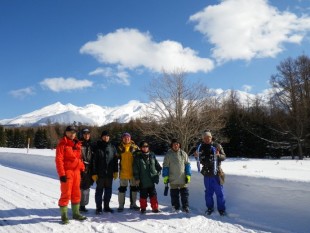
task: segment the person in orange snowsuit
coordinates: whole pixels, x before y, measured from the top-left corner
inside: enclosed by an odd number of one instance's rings
[[[56,165],[56,169],[59,176],[60,181],[60,185],[61,195],[58,204],[60,208],[61,214],[61,219],[63,224],[69,223],[68,212],[68,204],[71,200],[73,219],[80,220],[84,220],[87,218],[81,215],[79,211],[80,199],[81,199],[80,186],[81,177],[80,172],[85,169],[83,162],[81,158],[81,145],[80,141],[76,138],[76,134],[77,130],[74,126],[68,126],[65,131],[64,136],[59,142],[56,149],[56,155],[55,159]]]

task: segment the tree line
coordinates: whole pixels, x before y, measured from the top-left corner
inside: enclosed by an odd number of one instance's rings
[[[191,154],[199,141],[202,131],[211,130],[214,138],[224,146],[225,151],[229,157],[276,158],[283,156],[296,156],[301,159],[310,154],[310,58],[304,54],[296,58],[286,58],[277,67],[277,73],[270,77],[271,88],[266,100],[258,97],[249,100],[245,103],[239,99],[236,92],[232,90],[229,97],[223,101],[214,98],[208,87],[199,82],[195,82],[188,80],[186,72],[181,69],[170,72],[163,71],[161,75],[154,78],[145,90],[150,98],[150,103],[143,114],[142,118],[125,123],[114,122],[100,127],[86,126],[79,123],[73,123],[80,129],[87,127],[91,129],[93,140],[97,140],[103,130],[110,130],[112,143],[116,144],[120,142],[122,132],[129,132],[138,144],[141,140],[148,140],[152,150],[159,154],[163,154],[169,147],[170,140],[177,137],[184,150]],[[58,124],[51,124],[47,126],[10,128],[0,126],[0,146],[20,148],[27,146],[28,138],[30,138],[30,147],[43,148],[55,148],[59,139],[62,135],[66,126]]]

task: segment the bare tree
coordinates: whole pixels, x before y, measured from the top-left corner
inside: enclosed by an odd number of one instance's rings
[[[151,102],[148,107],[144,115],[143,121],[148,123],[146,128],[143,131],[145,135],[152,135],[169,143],[172,138],[177,138],[180,140],[182,147],[185,151],[189,152],[191,148],[200,137],[202,131],[208,129],[215,131],[218,131],[222,124],[221,111],[215,99],[211,97],[208,88],[199,82],[194,83],[187,80],[185,72],[181,70],[176,70],[170,73],[163,71],[162,76],[153,79],[146,91],[149,96]]]
[[[277,67],[278,73],[272,76],[271,79],[272,86],[275,92],[272,104],[276,111],[282,115],[281,119],[278,123],[279,128],[283,134],[285,132],[298,148],[298,154],[300,159],[303,159],[303,147],[304,141],[309,135],[310,100],[310,61],[309,57],[303,55],[295,59],[289,58],[280,63]]]

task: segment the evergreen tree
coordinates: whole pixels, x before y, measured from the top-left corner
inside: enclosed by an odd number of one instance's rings
[[[6,147],[6,138],[5,131],[3,126],[0,126],[0,147]]]
[[[34,146],[39,149],[48,148],[49,142],[47,135],[47,133],[46,129],[42,129],[40,128],[36,131],[34,139]]]
[[[13,129],[7,129],[5,130],[6,138],[6,143],[7,147],[12,148],[14,148],[15,143],[14,142],[14,133]]]

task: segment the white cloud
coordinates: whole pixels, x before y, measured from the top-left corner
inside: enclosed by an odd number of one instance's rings
[[[50,89],[52,91],[57,92],[73,90],[78,89],[82,89],[87,87],[91,87],[93,84],[94,83],[88,80],[78,80],[74,78],[71,77],[67,78],[59,77],[55,77],[57,78],[47,78],[40,82],[40,85],[44,88]]]
[[[310,29],[310,17],[305,16],[299,17],[291,12],[285,11],[281,12],[276,8],[268,4],[268,0],[222,0],[220,4],[209,6],[190,17],[190,21],[197,23],[195,29],[205,35],[209,42],[214,45],[212,52],[212,56],[219,62],[224,62],[230,60],[239,59],[250,60],[254,58],[273,57],[284,50],[284,43],[292,43],[299,44],[304,38],[306,34]]]
[[[243,91],[248,92],[250,92],[252,90],[252,86],[248,85],[243,85],[242,87]]]
[[[34,95],[35,93],[34,88],[30,87],[25,88],[16,90],[14,90],[10,91],[9,94],[16,98],[23,99],[27,96],[30,95]]]
[[[127,28],[123,29],[119,29],[112,33],[105,35],[99,35],[96,41],[91,41],[87,43],[80,49],[80,53],[85,54],[89,54],[95,57],[100,62],[106,64],[114,64],[122,66],[124,68],[135,69],[140,67],[144,67],[153,71],[160,72],[163,70],[172,71],[177,68],[181,68],[187,72],[207,72],[213,69],[214,67],[213,61],[207,58],[198,57],[197,52],[187,47],[184,48],[179,42],[167,40],[166,41],[158,42],[153,41],[149,33],[142,33],[136,29],[130,29]]]
[[[122,68],[118,68],[118,70],[115,70],[110,67],[101,68],[101,67],[89,73],[89,75],[99,75],[104,77],[108,79],[108,81],[112,83],[116,83],[128,86],[130,85],[130,79],[129,81],[130,76],[129,76],[128,72],[124,71]]]

